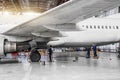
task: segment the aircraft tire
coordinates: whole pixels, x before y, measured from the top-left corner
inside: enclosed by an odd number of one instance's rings
[[[31,51],[30,58],[32,62],[39,62],[41,57],[40,53],[36,50],[35,51]]]
[[[119,53],[118,58],[120,58],[120,54]]]

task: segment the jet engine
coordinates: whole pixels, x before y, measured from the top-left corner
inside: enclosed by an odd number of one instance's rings
[[[6,39],[2,37],[0,37],[0,55],[4,55],[2,54],[6,55],[6,53],[12,52],[16,51],[16,43],[12,42],[10,42]]]

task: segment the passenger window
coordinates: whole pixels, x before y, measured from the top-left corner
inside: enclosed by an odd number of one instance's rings
[[[96,29],[96,26],[93,27]]]
[[[116,28],[117,29],[119,29],[117,25]]]
[[[111,26],[109,26],[109,29],[111,29]]]
[[[98,26],[98,29],[100,29],[100,26]]]
[[[92,29],[92,26],[89,27]]]
[[[85,27],[88,28],[88,26]]]
[[[104,29],[104,26],[102,26],[102,29]]]
[[[104,27],[107,29],[107,26]]]

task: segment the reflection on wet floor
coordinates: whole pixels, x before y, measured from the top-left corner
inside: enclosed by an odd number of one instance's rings
[[[95,59],[91,58],[92,59],[87,59],[84,57],[80,57],[79,56],[78,61],[74,62],[72,61],[76,58],[72,57],[60,57],[54,58],[54,62],[46,62],[46,65],[42,65],[42,63],[41,62],[31,63],[24,61],[21,62],[23,63],[6,64],[1,64],[0,69],[0,80],[120,80],[120,61],[117,57],[117,54],[113,53],[100,53],[99,55],[99,59]]]

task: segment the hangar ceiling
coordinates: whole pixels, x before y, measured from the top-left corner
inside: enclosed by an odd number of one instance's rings
[[[39,12],[43,12],[54,7],[59,5],[67,1],[70,1],[68,0],[0,0],[0,11],[5,12],[3,11],[15,12],[13,13],[21,12],[30,11]]]

